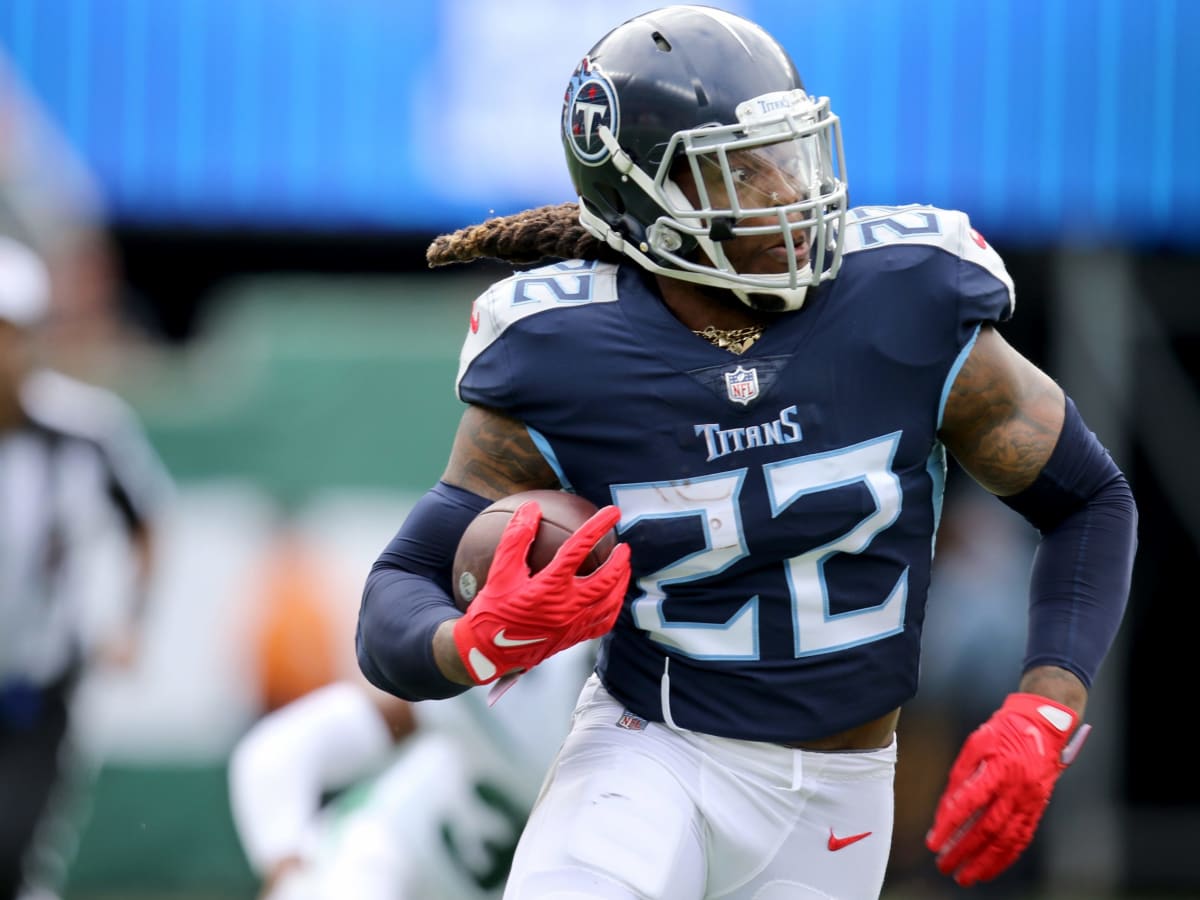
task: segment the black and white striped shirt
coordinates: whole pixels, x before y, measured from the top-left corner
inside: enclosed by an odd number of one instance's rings
[[[162,510],[172,486],[166,469],[146,438],[131,408],[113,392],[47,370],[29,376],[22,388],[21,400],[27,419],[22,425],[0,431],[0,686],[12,680],[44,686],[58,679],[78,660],[87,604],[95,599],[100,564],[119,548],[128,556],[128,541],[140,530],[151,526]]]

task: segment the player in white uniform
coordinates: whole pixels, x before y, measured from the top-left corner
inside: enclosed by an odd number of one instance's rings
[[[582,643],[525,675],[490,708],[481,692],[465,694],[448,703],[413,703],[414,732],[396,735],[384,715],[389,699],[363,683],[344,681],[320,688],[265,716],[239,741],[230,762],[231,804],[236,828],[247,857],[263,882],[263,900],[479,900],[500,897],[517,841],[544,775],[569,726],[571,711],[593,662],[593,647]]]

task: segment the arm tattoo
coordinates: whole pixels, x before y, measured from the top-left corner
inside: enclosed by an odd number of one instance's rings
[[[448,466],[443,476],[444,481],[486,497],[497,499],[522,490],[559,487],[557,476],[536,447],[522,423],[505,415],[472,405],[464,414],[459,426]]]
[[[990,327],[984,328],[953,385],[946,406],[940,438],[958,461],[984,488],[1003,497],[1020,492],[1034,481],[1055,448],[1063,418],[1063,397],[1061,389],[1044,373],[1022,357]]]

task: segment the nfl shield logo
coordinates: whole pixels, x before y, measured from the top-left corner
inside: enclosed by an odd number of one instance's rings
[[[617,727],[633,731],[641,731],[645,729],[648,721],[626,709],[616,723]]]
[[[731,401],[746,405],[759,395],[759,382],[756,368],[746,369],[740,365],[734,371],[724,373],[728,396]]]

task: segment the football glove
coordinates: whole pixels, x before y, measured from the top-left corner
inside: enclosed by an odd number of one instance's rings
[[[453,628],[454,642],[470,676],[479,684],[487,684],[511,672],[530,669],[548,657],[579,642],[601,636],[612,628],[621,608],[631,572],[629,546],[618,542],[607,560],[587,576],[577,576],[577,570],[596,544],[620,519],[620,511],[613,505],[599,510],[561,545],[550,563],[532,575],[526,559],[543,515],[536,502],[522,503],[504,529],[489,568],[486,583]]]
[[[964,887],[996,877],[1017,859],[1032,839],[1057,780],[1077,754],[1091,727],[1085,724],[1076,731],[1078,716],[1068,707],[1036,694],[1011,693],[999,710],[969,736],[950,771],[947,786],[939,802],[932,827],[926,837],[926,846],[937,855],[937,868]]]

